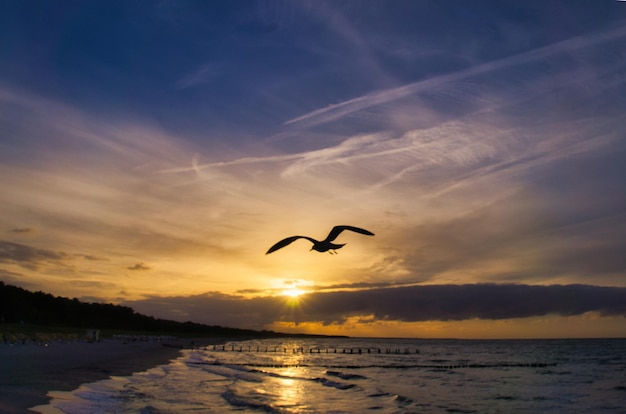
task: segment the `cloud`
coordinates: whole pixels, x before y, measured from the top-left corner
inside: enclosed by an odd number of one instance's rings
[[[217,78],[225,69],[214,63],[205,63],[190,73],[184,76],[175,83],[176,89],[185,89],[209,83]]]
[[[484,63],[459,71],[412,83],[399,87],[378,91],[320,109],[287,121],[284,125],[300,124],[304,127],[309,127],[343,118],[357,111],[363,110],[373,106],[382,105],[415,94],[433,90],[443,85],[492,72],[501,70],[546,59],[554,56],[573,52],[600,44],[615,41],[626,36],[626,27],[615,28],[598,34],[579,36],[551,45],[496,61]]]
[[[142,262],[141,262],[131,266],[127,267],[128,270],[137,271],[150,270],[151,268],[151,267]]]
[[[622,121],[615,111],[623,106],[620,100],[605,111],[596,111],[588,102],[613,102],[612,92],[624,84],[618,80],[624,64],[598,68],[577,64],[568,67],[556,61],[553,66],[555,73],[535,70],[521,80],[513,73],[508,72],[493,79],[480,79],[469,85],[445,84],[443,89],[452,89],[450,94],[420,97],[413,112],[417,117],[422,110],[440,112],[437,121],[426,126],[396,129],[390,119],[376,132],[337,136],[340,142],[320,149],[263,157],[245,157],[233,160],[195,165],[196,170],[221,171],[229,174],[236,166],[238,174],[249,171],[277,174],[284,184],[307,181],[314,188],[337,190],[341,193],[371,195],[386,187],[408,185],[423,194],[436,195],[488,182],[512,187],[511,178],[523,183],[524,174],[533,169],[568,158],[604,151],[622,138],[617,132]],[[207,181],[220,181],[224,177],[219,174],[208,175]],[[567,103],[554,101],[559,94],[567,94]],[[313,132],[304,128],[297,136],[307,136]],[[403,108],[403,103],[388,109],[390,113]],[[345,119],[358,130],[359,121]],[[612,50],[608,49],[598,55],[610,54]],[[564,46],[556,49],[578,50]],[[619,30],[609,35],[624,34]],[[185,171],[180,168],[168,171]]]
[[[364,282],[342,283],[321,286],[310,283],[306,283],[306,281],[299,280],[294,282],[285,281],[282,287],[259,289],[238,289],[235,293],[239,295],[272,296],[279,296],[287,289],[299,289],[308,292],[322,292],[342,290],[358,290],[376,288],[386,288],[410,285],[414,285],[418,283],[417,281],[412,282],[408,281],[401,282],[397,281],[383,282]]]
[[[405,226],[402,232],[394,232],[393,241],[381,243],[389,245],[387,256],[397,256],[395,264],[405,269],[407,274],[423,281],[437,279],[443,275],[457,282],[466,280],[536,282],[560,279],[587,283],[591,280],[598,284],[622,283],[620,277],[626,265],[626,242],[622,236],[626,228],[623,212],[626,200],[618,198],[608,202],[601,188],[584,190],[579,188],[569,196],[553,197],[533,186],[501,197],[492,202],[458,214],[440,216]],[[580,180],[572,177],[559,183],[561,189],[573,184],[568,180],[577,180],[580,187]],[[375,267],[381,275],[392,263]]]
[[[108,258],[92,255],[79,254],[75,256],[77,256],[89,261],[106,261],[110,260]]]
[[[91,280],[74,280],[67,282],[70,284],[77,287],[84,288],[89,288],[89,289],[93,288],[96,290],[111,289],[117,287],[117,284],[111,282],[107,282]],[[102,302],[106,301],[106,299],[100,298],[96,301]]]
[[[580,285],[550,286],[477,284],[471,285],[439,285],[370,290],[351,294],[347,292],[336,292],[312,297],[308,304],[308,309],[316,309],[319,313],[315,316],[307,316],[308,319],[315,319],[328,323],[341,321],[349,315],[374,315],[375,319],[410,322],[438,320],[442,321],[455,320],[465,320],[474,318],[496,320],[537,316],[552,314],[569,316],[582,314],[588,312],[597,312],[606,316],[613,315],[626,316],[626,288],[616,288]]]
[[[25,274],[16,272],[9,271],[5,269],[0,268],[0,280],[6,284],[8,284],[21,287],[28,290],[35,291],[42,291],[42,287],[39,281],[33,281],[28,279]]]
[[[8,231],[12,233],[22,234],[26,233],[30,233],[34,232],[34,229],[30,228],[14,228]]]
[[[20,273],[14,272],[4,269],[0,269],[0,280],[7,282],[11,284],[22,286],[32,286],[32,284],[28,282],[24,283],[24,275]]]
[[[547,286],[511,284],[466,284],[462,285],[425,285],[352,291],[318,292],[303,295],[298,309],[287,306],[284,297],[267,297],[247,298],[237,295],[228,295],[214,292],[196,296],[154,297],[125,303],[138,311],[161,317],[258,329],[278,321],[315,322],[326,324],[341,324],[355,316],[371,316],[371,321],[397,321],[408,322],[431,321],[458,321],[474,319],[499,320],[549,315],[574,316],[590,312],[596,312],[603,316],[626,316],[626,288],[579,285],[551,285]]]
[[[37,248],[27,245],[0,240],[0,262],[9,263],[15,263],[21,266],[31,269],[36,269],[38,265],[45,263],[52,263],[58,265],[64,265],[66,260],[70,259],[71,256],[63,252]]]

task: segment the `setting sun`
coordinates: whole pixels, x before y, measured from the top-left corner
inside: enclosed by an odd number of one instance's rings
[[[288,296],[294,298],[301,296],[301,295],[306,293],[306,291],[299,289],[295,288],[291,288],[291,289],[284,290],[282,293],[284,296]]]

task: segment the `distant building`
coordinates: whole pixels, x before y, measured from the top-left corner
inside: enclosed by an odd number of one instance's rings
[[[90,342],[99,342],[100,340],[100,330],[96,329],[88,329],[86,335],[87,340]]]

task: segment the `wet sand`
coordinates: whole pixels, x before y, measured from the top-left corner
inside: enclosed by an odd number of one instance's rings
[[[124,343],[118,340],[105,340],[93,343],[82,342],[76,343],[54,343],[47,346],[41,346],[33,344],[21,345],[0,345],[0,412],[5,414],[14,413],[33,413],[28,408],[49,403],[47,393],[51,391],[69,391],[78,388],[81,384],[106,379],[112,376],[125,376],[167,363],[180,355],[181,347],[191,347],[191,339],[166,341],[173,346],[166,346],[156,341],[140,341]],[[215,338],[194,339],[195,346],[224,343],[222,339]]]

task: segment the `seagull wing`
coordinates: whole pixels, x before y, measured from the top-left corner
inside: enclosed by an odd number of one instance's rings
[[[304,236],[293,236],[284,239],[278,242],[271,247],[270,248],[265,254],[269,254],[290,244],[296,240],[300,238],[304,238],[309,240],[314,243],[316,241],[308,237]]]
[[[333,228],[325,240],[327,242],[333,241],[334,239],[338,237],[341,232],[345,230],[349,230],[361,234],[373,236],[374,233],[364,229],[352,226],[344,225],[340,225],[333,227]]]

